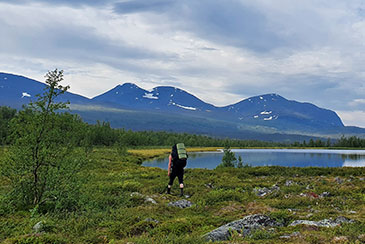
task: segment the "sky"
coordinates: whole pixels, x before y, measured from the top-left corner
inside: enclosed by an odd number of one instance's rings
[[[338,0],[143,0],[0,0],[0,72],[8,72],[43,81],[47,71],[57,68],[65,71],[64,85],[71,85],[70,91],[91,98],[126,82],[131,82],[147,90],[157,86],[175,86],[192,93],[204,101],[217,106],[232,104],[249,97],[270,93],[276,93],[290,100],[312,103],[320,107],[335,110],[346,125],[365,127],[365,2],[361,0],[342,1]]]

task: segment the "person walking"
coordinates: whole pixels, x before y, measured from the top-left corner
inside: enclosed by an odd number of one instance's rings
[[[171,189],[175,178],[178,177],[179,184],[180,190],[180,196],[183,196],[184,192],[184,185],[183,181],[184,173],[184,169],[187,163],[187,160],[188,156],[185,147],[184,143],[179,143],[172,146],[172,151],[169,157],[168,171],[169,181],[167,188],[167,193],[171,195]]]

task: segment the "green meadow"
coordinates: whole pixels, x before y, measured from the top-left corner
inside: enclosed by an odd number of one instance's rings
[[[129,150],[127,154],[120,154],[115,147],[97,147],[88,154],[78,175],[78,194],[75,198],[77,207],[71,211],[45,211],[37,207],[19,210],[14,208],[7,195],[9,191],[7,179],[1,178],[0,196],[1,200],[0,213],[0,242],[5,243],[206,243],[203,235],[220,226],[252,214],[266,214],[284,225],[272,230],[258,230],[244,237],[234,232],[229,240],[221,243],[328,243],[346,240],[342,243],[365,243],[365,209],[364,168],[300,168],[264,167],[222,168],[213,170],[199,169],[185,169],[185,194],[189,196],[188,200],[195,204],[191,207],[183,209],[167,206],[169,202],[181,199],[178,195],[179,191],[177,181],[174,185],[170,196],[164,192],[168,179],[166,170],[139,166],[142,161],[151,158],[166,156],[169,152],[168,148]],[[301,225],[293,227],[289,226],[292,221],[301,219],[310,220],[334,219],[342,215],[357,222],[331,228]],[[254,189],[265,187],[269,188],[276,185],[281,189],[259,197]],[[35,233],[32,226],[41,221],[44,227],[40,233]],[[188,148],[188,151],[213,150],[213,148]],[[284,239],[282,237],[298,231],[299,235]],[[330,192],[330,197],[315,197],[324,192]],[[154,199],[156,203],[145,201],[145,196]],[[2,159],[6,148],[2,147],[0,152]]]

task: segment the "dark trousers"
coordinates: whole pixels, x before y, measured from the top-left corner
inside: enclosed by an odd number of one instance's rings
[[[179,184],[183,184],[184,169],[183,168],[181,169],[177,169],[173,168],[171,173],[170,176],[170,180],[168,184],[171,186],[173,185],[173,182],[176,177],[178,177]]]

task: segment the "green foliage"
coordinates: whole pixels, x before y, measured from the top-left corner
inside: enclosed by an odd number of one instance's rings
[[[87,168],[82,168],[77,177],[82,178],[79,204],[83,207],[72,212],[56,211],[45,213],[39,205],[25,211],[4,207],[0,216],[0,242],[9,243],[21,242],[28,243],[160,243],[204,243],[203,235],[218,227],[251,214],[262,213],[285,225],[273,231],[258,229],[245,238],[234,232],[230,242],[265,243],[283,243],[289,241],[280,239],[279,236],[299,231],[302,239],[293,238],[292,242],[303,240],[318,241],[322,243],[330,243],[334,236],[346,235],[351,242],[355,242],[364,229],[363,207],[365,203],[362,178],[365,173],[365,168],[296,168],[274,167],[251,167],[243,169],[227,168],[217,170],[189,169],[185,171],[186,191],[192,198],[186,199],[196,204],[192,207],[184,209],[168,207],[167,203],[181,199],[174,195],[159,194],[167,182],[166,171],[158,168],[141,167],[133,163],[122,160],[114,147],[103,148],[97,147],[90,153]],[[358,220],[357,224],[344,224],[335,228],[322,228],[311,230],[304,226],[289,227],[289,223],[297,219],[320,220],[326,218],[334,219],[341,215]],[[257,196],[251,191],[256,187],[271,187],[274,183],[281,187],[279,192],[262,197]],[[45,233],[37,236],[33,233],[32,226],[42,220],[50,226]],[[0,202],[7,203],[6,195],[8,182],[0,177]],[[314,198],[299,195],[311,191],[319,194],[325,191],[331,192],[333,196],[325,198]],[[158,204],[145,203],[145,196],[153,198]],[[338,176],[344,179],[344,184],[339,184],[333,179]],[[288,179],[296,183],[291,186],[284,186]],[[145,158],[132,154],[127,157]],[[131,196],[134,191],[144,194]],[[306,190],[308,183],[314,189]],[[355,210],[355,214],[349,214],[349,210]],[[82,148],[77,153],[83,154]],[[322,236],[316,239],[313,235]],[[211,187],[205,185],[211,182]],[[313,217],[307,217],[310,213]]]
[[[15,115],[16,114],[16,110],[8,107],[0,107],[0,145],[4,145],[8,143],[10,131],[9,125],[11,120]]]
[[[224,149],[224,153],[221,164],[218,165],[217,168],[221,168],[232,167],[232,168],[236,167],[237,163],[237,160],[235,155],[234,152],[233,153],[227,145]]]
[[[231,190],[217,189],[219,190],[214,190],[209,192],[206,196],[204,200],[205,200],[206,204],[213,205],[217,204],[218,203],[229,201],[235,201],[240,202],[244,200],[244,196],[243,193],[236,190]]]
[[[254,241],[261,240],[272,240],[275,235],[271,232],[267,230],[263,229],[255,229],[257,230],[253,230],[247,238],[247,239],[252,240],[256,240]]]
[[[78,117],[68,114],[58,114],[57,111],[67,108],[67,104],[60,102],[55,102],[56,97],[67,91],[68,87],[64,87],[59,84],[63,79],[63,71],[56,70],[47,73],[46,78],[47,86],[43,94],[37,96],[37,101],[32,102],[16,115],[11,122],[12,136],[12,144],[7,153],[5,159],[1,165],[2,175],[6,177],[10,182],[11,188],[10,196],[12,200],[12,204],[17,207],[35,206],[39,205],[45,211],[52,209],[72,210],[76,207],[78,187],[76,174],[80,168],[83,161],[74,150],[77,143],[77,139],[74,135],[75,129],[81,123]]]

